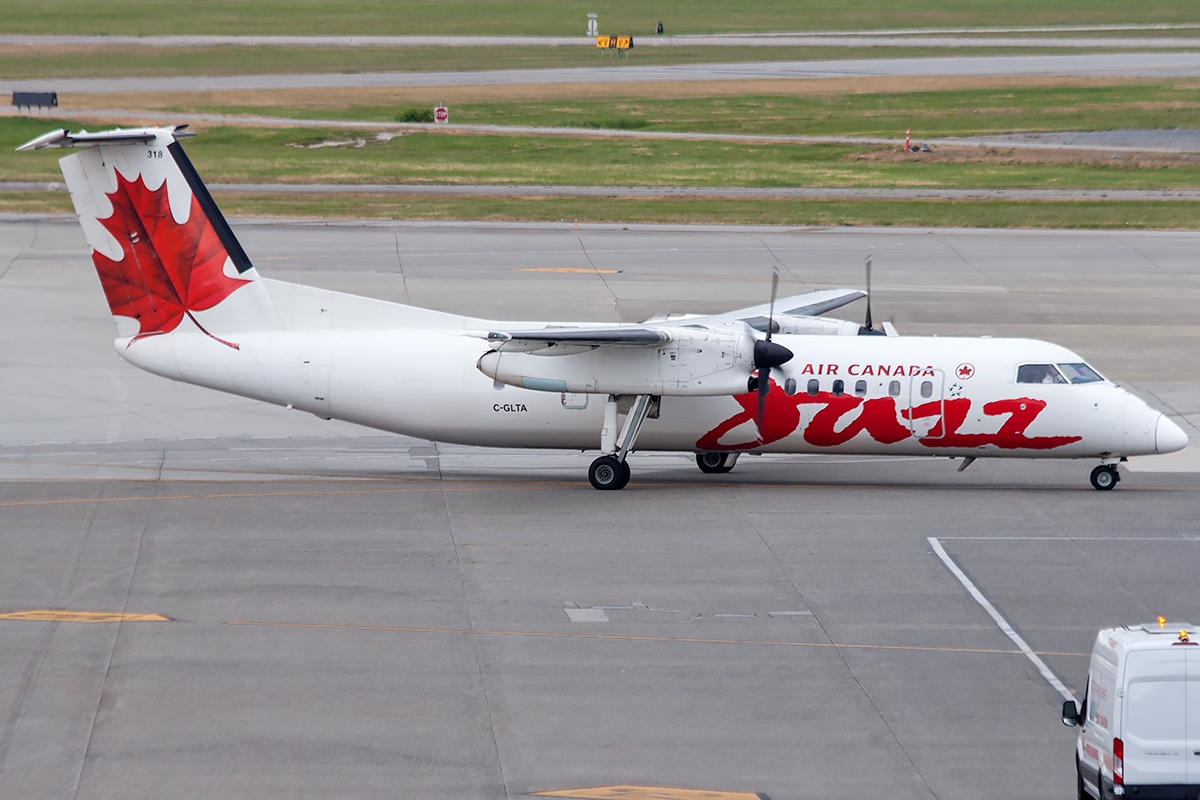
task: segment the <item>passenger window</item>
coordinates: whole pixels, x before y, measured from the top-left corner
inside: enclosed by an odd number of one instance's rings
[[[890,382],[888,388],[888,394],[893,397],[898,397],[900,394],[901,386],[899,381],[894,380]]]
[[[785,395],[791,396],[796,394],[797,386],[797,381],[793,378],[788,378],[785,382],[784,387]]]
[[[1059,370],[1071,384],[1079,384],[1095,382],[1099,382],[1105,380],[1096,371],[1086,364],[1082,363],[1057,364]]]
[[[1054,365],[1048,364],[1026,364],[1018,367],[1017,378],[1017,384],[1063,384],[1067,383]]]
[[[858,380],[855,385],[855,394],[858,396],[865,396],[867,393],[867,382],[864,380]]]
[[[930,381],[922,381],[920,388],[920,394],[922,398],[930,398],[933,393],[933,383]]]
[[[833,380],[832,388],[832,392],[834,396],[842,396],[844,392],[844,383],[841,379]]]
[[[807,386],[807,392],[809,396],[816,396],[819,392],[819,381],[816,379],[809,379]]]

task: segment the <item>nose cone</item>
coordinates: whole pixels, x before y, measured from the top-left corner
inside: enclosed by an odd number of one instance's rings
[[[1155,448],[1157,453],[1162,454],[1175,452],[1183,449],[1188,445],[1189,439],[1187,434],[1176,424],[1165,416],[1160,414],[1157,421],[1155,432]]]

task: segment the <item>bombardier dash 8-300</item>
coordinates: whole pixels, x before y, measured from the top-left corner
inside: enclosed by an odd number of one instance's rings
[[[260,277],[178,142],[191,133],[178,126],[75,132],[54,130],[17,149],[79,148],[59,161],[117,327],[116,350],[127,362],[157,375],[361,425],[435,441],[483,446],[599,450],[588,477],[596,489],[621,489],[631,479],[627,456],[634,450],[693,452],[701,471],[727,473],[742,453],[930,454],[963,459],[960,471],[979,457],[1090,459],[1093,488],[1111,490],[1119,480],[1118,464],[1130,456],[1174,452],[1187,446],[1187,435],[1171,420],[1100,375],[1078,355],[1056,344],[1026,339],[899,336],[891,324],[872,325],[869,290],[827,290],[776,300],[773,284],[770,303],[715,315],[668,316],[633,325],[489,321],[301,286]],[[865,325],[820,316],[866,296]]]

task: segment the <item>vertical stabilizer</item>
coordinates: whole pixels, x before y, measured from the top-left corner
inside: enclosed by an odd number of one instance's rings
[[[238,334],[279,328],[278,316],[253,266],[177,140],[186,135],[178,128],[118,129],[99,133],[54,131],[17,149],[38,150],[53,146],[81,148],[59,161],[121,339],[128,339],[127,347],[142,338],[180,331],[203,334],[236,349]]]

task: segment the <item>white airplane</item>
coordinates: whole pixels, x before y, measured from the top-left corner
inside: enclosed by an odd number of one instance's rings
[[[826,290],[788,298],[771,303],[721,314],[675,316],[617,325],[481,320],[261,278],[178,143],[191,133],[179,126],[76,132],[54,130],[17,148],[77,147],[59,161],[117,327],[116,351],[127,362],[157,375],[373,428],[435,441],[482,446],[600,450],[588,474],[595,489],[622,489],[631,478],[627,455],[635,450],[692,452],[704,473],[727,473],[743,453],[844,453],[962,457],[960,471],[982,456],[1097,460],[1090,482],[1098,490],[1112,489],[1119,480],[1118,464],[1130,456],[1179,451],[1189,438],[1174,422],[1099,374],[1078,355],[1056,344],[1025,339],[896,336],[895,328],[871,324],[869,290]],[[866,296],[866,325],[818,316]]]

